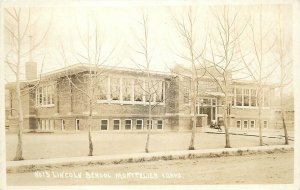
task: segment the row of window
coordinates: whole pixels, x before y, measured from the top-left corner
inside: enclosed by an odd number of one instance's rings
[[[233,88],[232,94],[233,93],[232,105],[235,106],[255,107],[258,106],[258,93],[256,89],[237,88]],[[270,91],[267,89],[263,89],[262,93],[260,95],[261,100],[263,108],[264,107],[269,107],[270,103],[269,101]]]
[[[54,95],[55,85],[53,84],[49,84],[51,85],[47,85],[39,86],[36,90],[36,106],[43,106],[54,105]]]
[[[159,80],[151,80],[150,82],[145,79],[127,78],[112,76],[101,76],[99,82],[98,89],[96,94],[98,100],[106,101],[110,101],[145,102],[164,102],[164,82]]]
[[[43,119],[42,121],[41,119],[39,123],[38,121],[38,130],[43,131],[53,131],[54,129],[54,120]]]
[[[139,130],[144,130],[144,126],[143,121],[142,119],[137,119],[134,125],[131,119],[125,119],[124,125],[124,129],[127,130],[134,130],[132,129]],[[163,120],[147,120],[146,129],[147,131],[150,127],[151,131],[152,129],[163,130]],[[109,120],[105,119],[102,119],[100,123],[100,130],[109,130]],[[120,130],[121,128],[121,120],[119,119],[114,119],[113,122],[113,130]]]
[[[240,120],[237,120],[236,122],[236,126],[238,129],[242,129],[243,127],[243,129],[254,128],[256,127],[256,121],[254,120],[242,120],[244,121]],[[268,128],[268,122],[269,121],[265,120],[263,122],[263,128]]]

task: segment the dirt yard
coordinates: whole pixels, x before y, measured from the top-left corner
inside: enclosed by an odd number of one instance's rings
[[[87,132],[81,132],[79,133],[46,133],[42,134],[30,133],[25,133],[23,141],[23,155],[25,159],[35,159],[52,158],[67,157],[88,156],[88,136]],[[146,140],[146,133],[104,133],[94,132],[92,136],[94,144],[94,155],[126,154],[144,152],[144,148]],[[174,132],[168,132],[164,133],[159,133],[151,134],[150,139],[150,152],[181,150],[187,150],[191,134],[190,132],[182,132],[178,133]],[[225,138],[223,134],[219,134],[197,133],[195,141],[195,149],[206,149],[223,148],[225,145]],[[230,138],[232,147],[245,147],[258,146],[259,137],[231,135]],[[15,154],[17,143],[17,134],[6,134],[6,156],[7,160],[12,160]],[[283,144],[284,139],[264,138],[264,143],[270,145],[278,144],[277,145]]]
[[[213,184],[284,184],[293,183],[293,152],[288,152],[284,153],[265,154],[242,156],[229,157],[207,158],[180,160],[157,161],[138,163],[131,163],[116,165],[98,165],[82,167],[51,169],[43,171],[23,173],[7,173],[7,181],[8,185],[20,185],[24,186],[31,185],[86,185],[139,185],[146,184],[151,185],[182,184],[192,184],[196,185]]]

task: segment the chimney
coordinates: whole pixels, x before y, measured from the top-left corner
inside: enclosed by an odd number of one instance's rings
[[[29,57],[29,61],[26,63],[25,68],[25,72],[26,80],[33,80],[37,78],[37,63],[33,61],[32,54],[32,46],[33,42],[32,35],[27,36],[29,37],[29,43],[28,41],[29,46],[28,49],[30,54]]]
[[[25,66],[25,71],[26,79],[29,80],[33,80],[37,78],[37,63],[32,61],[31,62],[27,62]]]

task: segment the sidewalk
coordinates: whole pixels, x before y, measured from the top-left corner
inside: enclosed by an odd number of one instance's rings
[[[126,163],[131,163],[147,161],[167,160],[184,159],[211,157],[234,156],[254,154],[265,153],[271,153],[277,151],[291,151],[294,149],[292,145],[276,145],[272,146],[245,147],[242,148],[216,149],[187,150],[181,151],[158,152],[148,153],[123,154],[121,155],[112,155],[85,157],[74,157],[64,158],[44,159],[34,160],[12,161],[7,161],[7,172],[20,172],[42,170],[48,170],[54,167],[71,167],[91,165],[115,164]]]
[[[279,130],[275,130],[263,129],[262,134],[263,137],[270,138],[277,138],[282,139],[284,138],[283,131]],[[248,130],[246,131],[234,129],[229,129],[229,134],[234,135],[252,136],[258,137],[259,135],[258,129],[254,130]],[[203,132],[207,133],[220,134],[224,134],[224,127],[222,127],[222,131],[218,131],[217,129],[214,129],[207,127],[203,129]],[[288,134],[289,138],[287,139],[294,141],[294,132],[292,131],[288,131]]]

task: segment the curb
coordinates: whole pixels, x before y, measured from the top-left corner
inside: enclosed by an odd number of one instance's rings
[[[102,156],[82,157],[59,158],[49,159],[31,160],[15,161],[8,161],[6,165],[7,165],[7,172],[10,173],[27,172],[41,170],[47,170],[55,168],[68,167],[88,166],[95,165],[114,164],[129,163],[133,163],[149,161],[168,160],[174,160],[200,158],[211,158],[215,157],[236,156],[256,154],[269,154],[277,152],[284,152],[293,151],[294,147],[291,145],[275,145],[273,146],[266,146],[250,147],[222,149],[210,149],[194,150],[176,151],[164,152],[144,153],[128,154],[120,155],[108,155]]]

